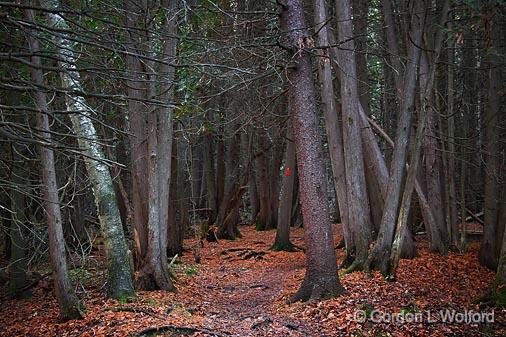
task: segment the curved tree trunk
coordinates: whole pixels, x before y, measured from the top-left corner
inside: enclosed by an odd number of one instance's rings
[[[281,4],[281,12],[280,17],[281,29],[284,33],[282,39],[284,44],[295,53],[295,57],[290,56],[295,66],[288,68],[289,104],[293,109],[293,129],[295,140],[302,211],[304,221],[307,265],[304,280],[297,293],[292,296],[290,301],[316,299],[340,295],[344,290],[339,281],[327,199],[327,184],[323,162],[323,153],[316,115],[316,105],[312,69],[310,55],[305,48],[310,48],[314,45],[307,28],[301,0],[287,0],[285,4]]]
[[[133,295],[132,273],[130,269],[128,250],[124,236],[120,214],[116,201],[116,197],[110,173],[105,162],[106,158],[99,142],[97,133],[91,119],[91,112],[89,106],[83,97],[72,92],[83,92],[80,82],[80,75],[76,68],[76,59],[74,52],[77,48],[76,43],[70,40],[65,33],[61,33],[55,40],[58,50],[61,73],[62,87],[68,91],[66,95],[66,103],[68,111],[77,112],[70,115],[74,130],[78,138],[78,142],[85,155],[84,159],[93,189],[100,223],[105,242],[108,276],[108,297],[119,298]],[[59,9],[59,2],[55,0],[44,0],[40,3],[46,8],[52,10],[46,13],[52,27],[68,32],[69,28],[63,17],[53,11]]]

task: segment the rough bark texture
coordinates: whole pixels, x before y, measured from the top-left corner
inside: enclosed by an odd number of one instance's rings
[[[408,60],[404,82],[404,86],[398,123],[395,142],[395,147],[392,160],[390,167],[390,175],[387,196],[383,212],[380,229],[375,245],[369,257],[369,267],[380,270],[385,276],[388,274],[390,253],[394,234],[395,224],[397,218],[402,184],[404,177],[408,146],[410,138],[411,125],[415,107],[416,87],[417,72],[421,51],[419,47],[421,44],[423,34],[424,20],[424,16],[413,15],[411,20],[413,42],[409,49]]]
[[[113,184],[109,170],[104,161],[106,159],[98,139],[97,133],[91,119],[90,107],[82,96],[71,94],[71,92],[82,92],[80,81],[80,74],[76,70],[76,59],[74,52],[77,48],[76,44],[68,38],[63,32],[55,41],[58,48],[59,64],[62,70],[60,74],[63,88],[69,91],[65,98],[68,111],[76,112],[70,115],[74,130],[78,137],[79,145],[85,155],[84,159],[94,193],[100,224],[104,238],[108,273],[108,297],[119,298],[133,295],[132,275],[128,257],[128,250],[124,236],[120,214],[117,204]],[[46,12],[52,27],[66,31],[70,30],[63,17],[53,12]],[[59,2],[55,0],[45,0],[40,3],[47,9],[56,10],[59,6]]]
[[[360,104],[358,97],[357,79],[353,37],[350,0],[337,0],[336,5],[337,21],[339,40],[344,41],[338,51],[340,69],[341,97],[343,116],[343,138],[347,189],[348,211],[348,218],[355,245],[355,259],[348,270],[360,269],[365,266],[369,244],[372,239],[372,228],[366,183],[361,128]]]
[[[81,318],[80,306],[69,277],[68,272],[62,224],[62,217],[59,203],[54,154],[52,148],[45,146],[40,146],[40,155],[44,202],[44,206],[48,228],[48,234],[51,265],[53,269],[54,288],[61,315],[63,319],[70,319]],[[35,90],[35,100],[36,108],[40,111],[37,115],[37,126],[40,138],[49,145],[52,141],[50,126],[49,122],[47,100],[46,96],[41,90]],[[40,51],[39,42],[34,35],[29,35],[28,42],[30,50],[33,54],[30,61],[36,66],[41,66],[41,61],[38,55]],[[44,82],[42,69],[33,67],[31,69],[32,82],[37,86],[43,86]],[[35,23],[35,19],[33,10],[25,9],[25,16],[29,22]]]
[[[147,142],[146,115],[147,109],[142,100],[147,95],[146,79],[143,73],[141,59],[135,55],[143,53],[137,42],[145,38],[142,34],[142,30],[135,29],[140,27],[139,21],[143,19],[141,12],[138,9],[138,5],[128,0],[125,7],[129,9],[129,15],[126,15],[126,25],[129,29],[129,33],[130,41],[127,45],[129,53],[125,57],[128,76],[126,80],[126,85],[129,128],[130,156],[131,165],[132,199],[135,248],[136,248],[136,257],[135,261],[138,268],[140,267],[142,258],[146,254],[148,241],[146,228],[148,220],[148,197],[147,166],[148,162],[147,157]]]
[[[151,106],[148,115],[148,187],[148,220],[147,227],[148,239],[146,255],[143,259],[144,265],[136,282],[142,288],[150,289],[152,288],[173,291],[175,288],[170,277],[167,261],[167,237],[169,217],[169,205],[173,131],[172,126],[172,101],[175,88],[174,82],[175,72],[175,67],[170,65],[175,63],[178,40],[173,36],[177,36],[176,19],[177,1],[163,1],[167,12],[164,24],[169,35],[161,40],[163,47],[161,58],[166,62],[161,64],[157,74],[151,73],[152,81],[150,85],[150,97],[157,97],[169,105],[161,107]],[[159,92],[155,92],[154,83],[161,83]]]
[[[315,94],[310,55],[306,49],[314,45],[307,28],[301,0],[287,0],[281,7],[281,29],[284,33],[283,40],[284,45],[295,53],[294,57],[290,56],[294,63],[288,71],[288,79],[290,100],[293,111],[293,129],[295,141],[302,211],[304,221],[307,265],[304,280],[299,290],[292,297],[289,301],[316,299],[340,295],[344,290],[339,281],[327,200],[327,193],[322,146],[317,124]]]

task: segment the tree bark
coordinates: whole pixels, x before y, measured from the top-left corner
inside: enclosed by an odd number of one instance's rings
[[[389,271],[389,260],[391,252],[391,246],[394,234],[395,224],[398,214],[402,183],[405,175],[405,170],[408,146],[410,138],[411,125],[415,107],[417,71],[421,53],[420,45],[421,45],[424,28],[425,18],[423,15],[419,15],[413,12],[411,22],[413,42],[409,48],[407,68],[404,78],[404,86],[396,135],[395,146],[392,161],[390,167],[390,175],[388,187],[388,191],[378,236],[374,247],[369,256],[369,268],[380,270],[384,276],[387,276]]]
[[[347,191],[349,227],[354,238],[355,248],[355,258],[348,270],[362,269],[365,265],[367,258],[369,244],[372,239],[372,227],[365,175],[365,170],[363,150],[363,142],[360,131],[361,127],[361,120],[360,103],[358,99],[358,93],[355,56],[353,52],[355,48],[353,39],[351,7],[349,0],[337,0],[336,5],[339,39],[343,42],[338,52],[340,66],[341,100],[343,115],[343,137]]]
[[[498,94],[501,86],[501,73],[499,69],[501,61],[494,51],[489,51],[485,63],[489,66],[488,75],[488,98],[484,113],[483,120],[485,133],[484,148],[484,155],[485,167],[484,178],[485,182],[484,193],[484,227],[480,250],[478,256],[480,263],[490,269],[496,269],[498,260],[496,254],[496,243],[498,212],[497,199],[498,201],[498,165],[497,156],[498,124],[499,109],[500,99]],[[492,18],[490,25],[490,40],[486,42],[494,47],[498,43],[500,36],[500,23],[493,20],[498,15],[490,14],[495,9],[488,9],[485,14]]]
[[[318,61],[318,73],[321,89],[321,95],[330,158],[332,170],[332,176],[339,209],[340,217],[343,228],[344,239],[347,253],[352,255],[355,245],[349,228],[348,211],[348,205],[346,187],[346,178],[342,132],[341,126],[338,120],[338,107],[335,102],[330,59],[328,49],[318,56],[322,57]],[[328,18],[327,11],[324,0],[315,0],[314,4],[315,20],[315,28],[318,33],[318,45],[323,46],[329,45],[328,30]]]
[[[83,92],[80,81],[80,75],[76,68],[76,59],[75,52],[77,45],[65,33],[61,33],[56,36],[55,40],[58,50],[60,73],[63,88],[68,91],[65,96],[68,111],[78,112],[70,115],[74,130],[78,137],[78,142],[85,155],[84,159],[94,193],[100,223],[104,237],[108,274],[108,296],[114,298],[120,298],[132,296],[134,292],[126,242],[124,236],[119,210],[116,202],[116,198],[110,173],[104,161],[106,157],[98,140],[97,133],[91,119],[91,112],[89,106],[83,97],[73,92]],[[44,0],[40,3],[46,8],[51,10],[46,14],[52,27],[65,32],[70,29],[64,18],[53,11],[59,9],[59,2],[55,0]]]
[[[275,241],[271,249],[277,251],[293,251],[294,249],[293,245],[290,240],[290,229],[292,214],[293,197],[296,168],[295,145],[293,138],[293,130],[291,120],[288,120],[288,126],[286,148],[284,156],[284,173],[282,177],[281,190],[279,196],[278,219]]]
[[[297,292],[291,297],[290,301],[306,300],[337,296],[344,291],[339,281],[327,200],[327,193],[322,146],[316,116],[316,105],[311,60],[307,48],[311,48],[314,44],[311,38],[305,21],[302,3],[300,0],[288,0],[281,5],[280,23],[283,34],[282,39],[284,45],[295,53],[295,57],[291,58],[294,64],[289,67],[288,74],[289,92],[291,105],[293,109],[293,132],[294,132],[301,200],[305,231],[304,235],[306,246],[306,272],[303,283]]]
[[[40,146],[40,157],[42,177],[44,201],[44,206],[48,227],[48,235],[51,265],[53,269],[54,288],[60,310],[61,315],[63,319],[72,319],[81,318],[80,306],[69,277],[68,272],[62,224],[62,217],[59,202],[56,175],[54,153],[52,148],[45,146]],[[52,139],[48,115],[49,111],[46,96],[41,90],[35,90],[35,102],[36,108],[40,111],[37,115],[37,127],[39,131],[40,138],[49,145],[52,141]],[[31,61],[34,66],[31,70],[32,81],[37,87],[44,85],[44,76],[41,67],[40,52],[40,43],[34,35],[28,34],[28,41],[29,47],[32,54]],[[35,16],[33,10],[27,8],[24,12],[27,21],[35,24]]]

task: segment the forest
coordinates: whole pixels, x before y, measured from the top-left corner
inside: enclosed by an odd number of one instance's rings
[[[472,336],[505,336],[506,329],[506,3],[501,0],[9,0],[0,2],[0,336]]]

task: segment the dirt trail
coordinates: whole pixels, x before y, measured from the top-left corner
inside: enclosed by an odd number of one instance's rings
[[[217,243],[207,243],[202,252],[203,258],[201,268],[205,272],[195,278],[194,285],[203,289],[200,299],[201,303],[195,312],[206,317],[204,324],[205,328],[238,336],[323,336],[298,318],[277,312],[277,308],[282,305],[288,294],[285,283],[292,283],[304,269],[304,258],[302,252],[291,253],[281,252],[273,252],[269,250],[274,238],[274,231],[258,233],[250,227],[241,228],[244,237],[237,241],[221,241]],[[300,236],[293,238],[298,245],[302,244]]]

